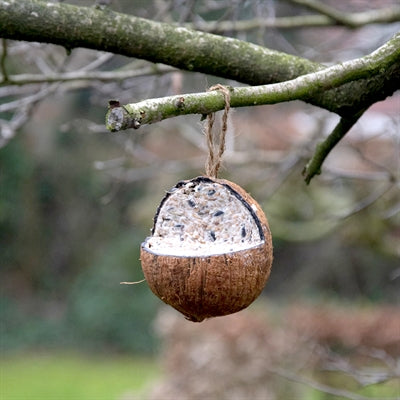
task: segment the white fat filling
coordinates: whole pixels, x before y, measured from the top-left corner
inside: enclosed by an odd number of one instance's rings
[[[182,256],[204,256],[216,254],[220,254],[248,249],[259,245],[263,242],[260,236],[259,230],[253,216],[243,203],[224,186],[215,182],[190,182],[179,188],[175,188],[166,200],[159,211],[153,235],[146,240],[145,245],[150,251],[158,254]]]

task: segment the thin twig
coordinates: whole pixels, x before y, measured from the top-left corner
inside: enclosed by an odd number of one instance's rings
[[[163,65],[155,65],[153,66],[146,67],[139,69],[135,69],[108,71],[91,71],[84,68],[78,71],[60,73],[38,74],[26,74],[10,75],[8,78],[8,84],[21,85],[39,83],[66,82],[75,81],[100,81],[105,82],[109,81],[114,82],[137,77],[159,74],[164,74],[177,71],[177,69],[175,68]]]
[[[324,3],[314,0],[287,0],[294,4],[306,7],[312,11],[316,11],[324,16],[330,18],[331,24],[334,22],[338,25],[343,25],[349,28],[357,28],[370,23],[389,22],[395,22],[400,20],[400,7],[396,5],[385,8],[357,13],[348,13],[342,12]]]
[[[381,361],[386,364],[386,367],[366,368],[355,367],[351,362],[340,355],[328,350],[327,359],[322,368],[325,371],[337,371],[352,377],[355,380],[362,386],[367,386],[385,382],[395,378],[399,376],[400,366],[397,366],[396,360],[389,355],[385,350],[361,346],[357,350],[359,354]]]
[[[315,381],[292,372],[281,368],[273,368],[269,367],[268,370],[271,373],[291,381],[302,384],[317,390],[321,392],[344,398],[352,400],[371,400],[371,398],[358,395],[358,394],[342,389],[335,388]]]
[[[40,91],[34,95],[25,97],[23,98],[6,104],[0,105],[0,111],[10,111],[15,109],[16,111],[11,121],[3,123],[0,132],[0,148],[4,146],[15,135],[16,131],[22,127],[28,120],[37,104],[41,101],[46,98],[52,93],[53,93],[58,89],[59,85],[58,82],[50,85],[44,85]]]
[[[353,206],[352,209],[344,212],[339,215],[335,215],[334,219],[339,220],[339,219],[343,220],[360,212],[364,210],[372,205],[385,195],[390,190],[392,190],[395,186],[392,181],[388,183],[386,183],[384,187],[377,190],[366,197]]]
[[[33,104],[28,106],[20,109],[15,113],[10,121],[6,121],[0,120],[0,149],[6,145],[15,135],[18,129],[22,127],[28,120],[31,115],[31,110],[32,112]]]
[[[134,285],[142,283],[146,281],[146,279],[143,279],[139,281],[129,282],[125,282],[127,281],[120,282],[120,284],[129,285]]]
[[[5,64],[7,56],[7,40],[3,38],[2,39],[2,52],[0,60],[0,67],[2,75],[2,83],[6,83],[10,80],[9,79],[7,71]]]
[[[331,166],[326,166],[325,171],[330,175],[335,178],[339,177],[341,178],[361,180],[368,181],[375,181],[380,182],[383,180],[388,181],[392,179],[392,174],[388,172],[384,171],[375,171],[347,170],[342,168]]]
[[[0,112],[11,111],[15,109],[19,109],[20,107],[24,107],[41,100],[51,93],[55,92],[59,86],[59,83],[54,83],[50,85],[44,85],[41,90],[34,94],[23,98],[6,103],[0,105]]]
[[[84,66],[78,69],[81,71],[92,71],[99,67],[108,61],[115,56],[115,55],[111,53],[99,52],[96,58],[91,62]]]
[[[337,12],[332,15],[332,13],[327,14],[325,13],[313,15],[303,15],[272,18],[274,19],[256,18],[247,20],[231,21],[198,21],[194,23],[188,23],[183,26],[195,29],[210,33],[239,32],[244,32],[259,29],[271,28],[280,29],[288,29],[318,27],[337,25],[342,25],[351,28],[357,28],[374,23],[387,23],[400,21],[400,6],[393,6],[385,8],[356,13],[345,14]],[[298,5],[306,5],[299,2]]]

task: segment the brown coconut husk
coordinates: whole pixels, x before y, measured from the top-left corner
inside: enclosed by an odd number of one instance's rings
[[[257,202],[243,189],[235,183],[222,179],[203,177],[196,177],[192,181],[201,182],[211,182],[223,185],[250,211],[259,229],[260,237],[264,239],[260,245],[247,249],[220,254],[212,254],[205,256],[190,256],[157,254],[148,249],[143,242],[141,249],[141,258],[142,268],[147,282],[152,292],[163,301],[182,313],[189,321],[200,322],[207,318],[231,314],[239,311],[249,306],[261,293],[269,276],[273,258],[272,239],[266,216]],[[170,193],[168,193],[161,202],[154,220],[155,227],[159,212]],[[177,183],[176,188],[181,187],[190,180]]]

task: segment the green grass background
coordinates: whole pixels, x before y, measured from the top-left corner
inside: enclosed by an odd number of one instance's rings
[[[156,362],[149,359],[145,359],[115,356],[103,356],[99,357],[65,353],[61,354],[33,354],[13,356],[7,356],[0,361],[0,400],[118,400],[126,398],[133,398],[142,399],[160,374],[159,368]]]

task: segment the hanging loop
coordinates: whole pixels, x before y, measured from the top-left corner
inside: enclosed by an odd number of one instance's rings
[[[221,131],[216,142],[216,135],[213,135],[213,127],[215,120],[215,113],[208,114],[207,119],[207,123],[205,132],[207,141],[208,151],[208,155],[205,167],[206,175],[217,179],[218,172],[221,164],[222,156],[225,150],[225,140],[227,129],[228,116],[230,109],[230,89],[220,84],[209,87],[208,91],[218,90],[223,94],[225,101],[224,114],[223,112]]]

